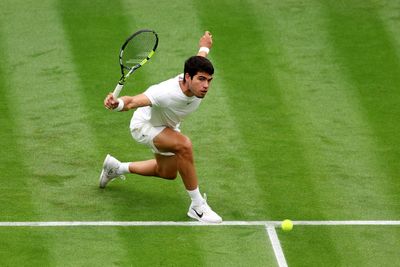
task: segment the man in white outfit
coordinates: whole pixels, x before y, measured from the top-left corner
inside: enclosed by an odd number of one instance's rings
[[[213,64],[206,58],[212,45],[212,35],[207,31],[200,39],[199,44],[200,48],[198,54],[186,60],[184,67],[184,73],[173,78],[150,87],[143,93],[133,96],[124,96],[116,100],[110,92],[103,102],[106,108],[118,111],[124,111],[135,109],[130,125],[132,135],[135,140],[150,147],[156,158],[138,162],[126,162],[122,163],[110,155],[106,156],[100,178],[100,187],[103,188],[112,180],[123,174],[130,173],[146,176],[153,176],[168,179],[175,179],[179,171],[185,187],[192,201],[187,214],[191,218],[208,223],[222,223],[221,217],[212,210],[200,193],[198,186],[198,179],[194,164],[192,144],[189,138],[180,132],[179,127],[182,120],[188,115],[196,110],[207,93],[214,74]]]

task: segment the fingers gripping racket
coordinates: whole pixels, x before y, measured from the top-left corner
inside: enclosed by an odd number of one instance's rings
[[[121,70],[122,75],[116,87],[113,92],[114,99],[118,97],[127,79],[131,74],[142,66],[153,56],[158,45],[158,36],[156,32],[152,30],[147,29],[143,29],[138,31],[133,34],[125,41],[120,50],[119,59]]]

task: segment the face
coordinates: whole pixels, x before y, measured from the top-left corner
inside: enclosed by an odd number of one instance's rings
[[[213,78],[210,74],[203,72],[198,72],[195,76],[194,75],[192,80],[189,75],[187,73],[185,78],[188,83],[189,91],[190,89],[191,94],[199,98],[204,98],[208,91],[211,82]]]

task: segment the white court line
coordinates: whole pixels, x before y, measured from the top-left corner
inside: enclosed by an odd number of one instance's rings
[[[279,227],[282,221],[225,221],[219,224],[210,224],[192,221],[33,221],[31,222],[0,222],[0,227],[53,227],[88,226],[264,226]],[[349,226],[383,226],[400,225],[400,220],[351,220],[347,221],[293,221],[293,225],[312,226],[342,226],[340,225]]]
[[[267,226],[266,224],[266,229],[273,248],[274,253],[279,267],[286,267],[288,266],[278,237],[274,226]]]
[[[350,220],[346,221],[294,221],[293,224],[296,225],[303,225],[308,226],[306,225],[325,226],[338,226],[343,225],[356,226],[358,225],[363,226],[379,226],[379,225],[383,226],[396,225],[400,225],[400,221],[398,220]]]
[[[28,227],[52,227],[75,226],[263,226],[267,223],[269,226],[273,222],[255,221],[226,221],[219,224],[215,224],[205,223],[194,221],[41,221],[43,222],[38,221],[36,222],[0,222],[0,226],[9,227],[27,226]],[[279,222],[275,222],[275,226],[279,224]]]

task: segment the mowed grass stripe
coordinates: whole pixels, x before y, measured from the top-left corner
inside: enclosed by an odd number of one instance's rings
[[[21,159],[23,152],[18,142],[18,138],[14,118],[14,106],[10,105],[12,102],[8,95],[8,91],[12,90],[12,83],[8,78],[15,66],[9,65],[4,61],[2,61],[0,67],[0,130],[0,170],[2,181],[2,185],[0,188],[0,206],[1,214],[0,221],[15,220],[19,220],[24,219],[27,214],[33,219],[37,218],[31,203],[31,197],[29,183],[27,183],[26,175],[29,174],[24,163]],[[6,58],[5,51],[5,45],[2,44],[5,35],[1,26],[0,28],[0,58]],[[19,205],[14,205],[17,198]],[[5,22],[0,20],[1,25]]]
[[[306,140],[315,140],[315,137],[309,137],[307,129],[304,129],[306,125],[310,126],[312,125],[303,114],[308,114],[315,111],[306,110],[310,104],[304,101],[308,99],[304,95],[308,93],[303,91],[308,88],[301,84],[300,77],[306,74],[300,69],[298,65],[293,63],[302,63],[301,67],[310,67],[304,63],[306,56],[303,56],[301,62],[298,56],[311,54],[307,51],[295,51],[289,55],[287,49],[304,48],[304,44],[298,43],[299,36],[310,36],[310,29],[299,23],[299,17],[305,20],[306,17],[316,23],[320,18],[310,17],[310,9],[304,9],[300,16],[296,18],[296,8],[300,8],[294,2],[292,8],[286,8],[285,4],[267,3],[261,3],[252,1],[254,16],[260,26],[264,25],[265,39],[261,39],[265,46],[267,51],[272,51],[269,57],[271,76],[275,78],[276,89],[281,90],[279,95],[281,98],[280,104],[288,110],[288,120],[292,125],[299,146],[302,150],[299,154],[303,158],[305,171],[303,177],[297,182],[300,184],[304,183],[310,190],[306,188],[298,193],[294,189],[287,192],[295,195],[295,201],[291,204],[299,211],[298,216],[315,216],[315,209],[317,209],[318,217],[323,218],[329,218],[330,214],[325,211],[325,201],[320,199],[320,187],[317,180],[321,174],[316,174],[315,165],[320,164],[308,150],[314,145]],[[334,244],[334,237],[330,235],[326,235],[321,243],[329,247],[330,253],[332,260],[340,258],[336,248],[331,244]],[[283,236],[282,244],[284,251],[292,245],[285,242],[285,238]],[[289,264],[298,262],[288,254],[287,260]],[[291,182],[295,182],[296,173],[294,177],[287,177]],[[314,60],[313,65],[318,65],[320,59]],[[292,36],[297,33],[296,39]],[[307,190],[310,194],[306,195]]]
[[[400,49],[397,48],[400,47],[400,17],[399,13],[400,7],[400,3],[395,1],[385,0],[386,1],[381,1],[379,6],[376,6],[377,18],[382,24],[383,27],[385,28],[386,36],[392,44],[392,48],[396,54],[397,60],[398,62],[400,59]]]
[[[312,173],[310,178],[316,186],[319,201],[324,204],[324,211],[329,218],[358,219],[366,219],[377,218],[386,219],[393,213],[384,208],[387,202],[381,197],[388,192],[388,184],[381,179],[385,174],[375,153],[377,146],[374,135],[359,103],[358,94],[353,91],[354,86],[341,71],[338,62],[333,60],[335,53],[329,38],[325,33],[328,26],[323,9],[315,3],[312,8],[307,8],[307,15],[298,10],[305,8],[301,3],[289,9],[284,9],[277,5],[272,7],[277,18],[276,26],[282,34],[279,38],[282,48],[282,55],[289,63],[290,71],[277,71],[286,99],[287,105],[294,109],[297,130],[304,144],[306,156]],[[286,21],[281,20],[282,15],[292,18]]]
[[[32,7],[43,14],[42,16],[30,16],[30,11],[19,8],[25,4],[21,2],[8,3],[7,8],[11,13],[5,18],[8,22],[4,27],[6,33],[5,40],[7,55],[5,60],[11,65],[16,65],[15,70],[8,76],[13,87],[8,94],[14,109],[17,135],[24,154],[24,160],[29,171],[26,175],[35,196],[35,206],[40,210],[42,219],[63,219],[55,215],[62,215],[66,219],[77,211],[67,204],[75,194],[68,194],[78,186],[88,185],[86,177],[90,160],[90,153],[94,151],[91,135],[85,121],[85,113],[80,102],[79,93],[77,93],[78,83],[68,50],[62,28],[58,22],[58,15],[54,11],[52,1],[46,1]]]
[[[38,217],[36,211],[32,203],[31,189],[27,180],[28,171],[22,159],[23,152],[18,142],[18,138],[16,132],[16,125],[14,121],[14,106],[10,105],[11,102],[8,96],[8,92],[12,86],[7,77],[11,72],[12,67],[3,60],[0,66],[0,136],[0,144],[1,148],[0,153],[0,169],[2,186],[0,188],[0,199],[1,221],[14,220],[24,220],[28,217],[35,221]],[[0,266],[21,266],[28,262],[33,265],[50,265],[49,254],[43,245],[46,239],[45,235],[34,235],[37,242],[35,248],[28,248],[23,245],[27,233],[21,234],[17,232],[9,236],[7,232],[0,231]],[[3,28],[0,26],[0,58],[5,59],[5,46],[3,45],[4,35]],[[4,8],[0,13],[0,24],[4,26],[3,16]],[[10,250],[14,252],[14,256],[9,254]]]
[[[107,205],[94,198],[98,194],[97,179],[99,170],[93,167],[93,159],[96,152],[91,129],[87,126],[85,110],[79,92],[79,82],[62,26],[55,7],[55,2],[49,0],[33,4],[28,9],[24,1],[8,1],[4,27],[6,52],[7,56],[5,60],[17,67],[9,77],[14,89],[7,92],[13,109],[18,142],[21,145],[23,156],[20,160],[26,163],[26,178],[31,191],[34,208],[41,220],[100,219],[103,212],[102,207]],[[64,265],[63,252],[66,248],[65,244],[49,236],[42,243],[47,243],[51,260],[54,265]],[[112,246],[112,256],[123,257],[123,250],[119,249],[119,242]],[[85,259],[87,251],[79,251],[83,254],[75,254],[76,259]],[[105,236],[114,236],[115,232],[109,231]],[[110,260],[110,265],[114,257],[107,257],[104,261]],[[43,241],[32,241],[32,245]],[[33,16],[38,11],[41,16]]]
[[[88,126],[93,130],[93,138],[97,145],[98,152],[95,156],[96,161],[101,164],[107,152],[118,156],[120,152],[127,152],[129,147],[123,144],[130,140],[127,134],[129,124],[125,123],[132,114],[126,113],[114,113],[104,108],[103,101],[108,92],[112,91],[121,76],[118,59],[120,46],[133,31],[127,24],[127,19],[121,12],[123,8],[118,0],[112,4],[101,1],[90,2],[73,0],[71,1],[57,0],[57,8],[66,33],[71,53],[76,69],[76,73],[82,85],[79,89],[80,94],[85,108]]]
[[[373,1],[367,1],[366,3],[354,4],[344,6],[331,4],[325,6],[326,14],[330,17],[328,30],[330,31],[331,41],[336,53],[337,62],[345,74],[347,79],[354,85],[353,90],[357,93],[367,121],[372,129],[376,144],[378,145],[372,153],[376,156],[382,172],[378,177],[373,177],[386,189],[377,208],[384,210],[391,214],[390,220],[398,218],[400,209],[398,198],[400,191],[400,183],[398,176],[400,169],[398,162],[400,155],[399,141],[400,137],[400,127],[398,123],[400,116],[400,93],[398,89],[400,84],[400,76],[399,49],[396,45],[395,39],[388,30],[382,19],[383,14],[379,12],[381,5]],[[363,183],[370,184],[372,179],[365,179]],[[394,25],[399,24],[395,20]]]

